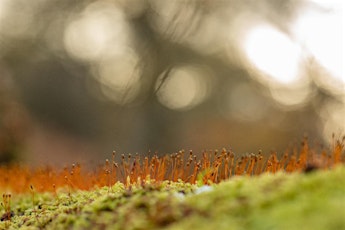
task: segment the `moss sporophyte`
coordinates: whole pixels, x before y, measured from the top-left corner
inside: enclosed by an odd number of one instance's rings
[[[115,159],[117,154],[113,151],[112,160],[106,160],[104,164],[92,171],[84,169],[81,164],[74,164],[61,170],[48,166],[34,169],[20,165],[0,166],[0,192],[2,193],[0,229],[158,229],[162,228],[173,229],[297,229],[345,229],[345,161],[344,146],[345,138],[335,141],[331,148],[318,151],[310,147],[305,137],[300,148],[280,155],[274,152],[267,156],[261,153],[237,156],[231,151],[224,149],[220,151],[206,151],[199,154],[182,151],[161,157],[155,154],[153,156],[127,155],[122,154],[118,163]]]

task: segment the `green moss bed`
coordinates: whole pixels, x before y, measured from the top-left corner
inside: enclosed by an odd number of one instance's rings
[[[133,185],[127,188],[120,182],[111,187],[97,188],[91,191],[73,191],[67,188],[58,190],[56,194],[52,193],[44,193],[12,194],[10,207],[11,213],[10,221],[2,206],[0,229],[191,229],[298,229],[345,229],[345,166],[339,166],[329,171],[313,171],[309,173],[301,173],[287,174],[282,172],[275,174],[266,174],[255,177],[233,177],[227,181],[212,185],[193,185],[181,182],[168,182],[156,183],[152,181],[140,186]]]

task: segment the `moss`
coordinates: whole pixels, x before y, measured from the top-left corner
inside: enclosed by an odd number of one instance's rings
[[[35,193],[33,202],[31,193],[14,196],[11,202],[11,210],[14,214],[10,220],[0,222],[0,229],[70,229],[193,229],[345,229],[344,213],[345,201],[345,166],[340,166],[328,171],[316,171],[306,174],[288,174],[280,172],[274,175],[266,174],[256,177],[234,177],[230,180],[209,186],[200,187],[180,181],[176,182],[148,183],[140,185],[133,185],[127,188],[120,182],[111,187],[96,188],[90,191],[74,191],[69,194],[67,190],[61,190],[55,195],[51,193]],[[0,213],[4,215],[4,209]]]
[[[345,167],[339,167],[329,171],[321,171],[309,174],[296,174],[288,175],[281,173],[274,175],[265,175],[255,178],[239,178],[236,180],[232,180],[216,185],[214,190],[200,195],[190,197],[186,202],[195,209],[209,214],[202,218],[193,218],[177,223],[171,227],[177,229],[181,228],[192,227],[196,229],[227,229],[231,228],[238,229],[341,229],[345,228],[344,210],[345,204]]]

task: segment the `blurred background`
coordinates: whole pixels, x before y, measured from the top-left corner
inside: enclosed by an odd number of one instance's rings
[[[193,149],[195,153],[210,149],[230,148],[236,153],[256,152],[261,148],[265,154],[272,150],[283,151],[291,144],[299,143],[304,134],[321,144],[328,145],[333,132],[339,136],[345,131],[345,90],[343,33],[344,29],[344,1],[298,0],[215,0],[97,0],[34,0],[0,0],[0,163],[20,161],[35,165],[44,163],[59,164],[89,160],[102,161],[110,156],[113,149],[120,153],[145,153],[150,150],[162,154],[175,152],[181,149]]]

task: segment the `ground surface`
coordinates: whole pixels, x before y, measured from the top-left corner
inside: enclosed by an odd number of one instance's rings
[[[145,229],[278,229],[345,229],[345,166],[337,167],[328,171],[315,171],[308,173],[298,173],[290,174],[278,173],[274,175],[266,174],[255,177],[234,177],[227,181],[212,186],[187,184],[182,182],[174,183],[165,182],[160,184],[150,183],[140,187],[133,186],[127,188],[119,182],[111,188],[105,187],[89,191],[73,191],[60,189],[56,194],[52,193],[40,194],[34,192],[20,195],[12,195],[9,205],[5,196],[2,203],[0,229]],[[6,206],[10,206],[11,211],[10,216],[5,213]]]

